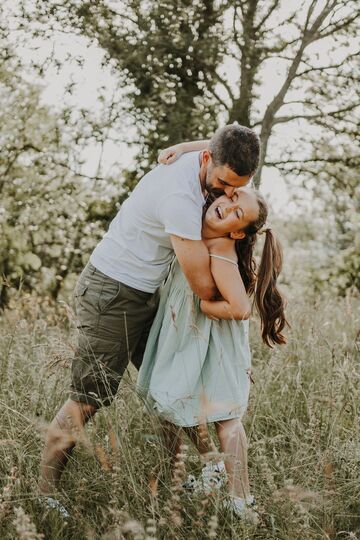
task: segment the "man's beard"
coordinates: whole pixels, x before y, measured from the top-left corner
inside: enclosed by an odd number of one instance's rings
[[[216,199],[221,196],[224,195],[224,191],[218,188],[214,188],[210,185],[206,179],[206,186],[205,184],[206,192],[206,197],[205,204],[203,208],[203,217],[204,217],[207,210]]]
[[[206,180],[206,190],[208,195],[207,199],[211,199],[212,202],[217,198],[223,195],[224,195],[224,190],[223,190],[219,188],[213,188],[211,184]]]

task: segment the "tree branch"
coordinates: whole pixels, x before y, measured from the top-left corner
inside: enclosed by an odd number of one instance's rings
[[[353,22],[358,19],[360,11],[359,9],[354,16],[350,17],[344,21],[340,23],[332,25],[333,26],[329,25],[324,29],[325,31],[327,27],[331,29],[326,32],[320,32],[314,41],[327,37],[342,29],[347,27]]]
[[[267,12],[257,25],[254,28],[255,32],[258,32],[260,29],[265,23],[274,11],[278,6],[280,2],[280,0],[274,0],[272,5],[270,7]]]
[[[233,30],[234,40],[240,50],[241,48],[241,44],[238,38],[238,32],[236,26],[236,21],[238,17],[237,12],[237,6],[234,7],[233,20]]]
[[[260,135],[261,145],[261,150],[259,168],[255,176],[255,185],[259,185],[261,174],[261,170],[264,163],[268,144],[276,113],[282,106],[285,96],[289,89],[294,79],[302,59],[305,49],[313,40],[319,29],[335,5],[337,0],[332,0],[331,2],[327,2],[325,6],[310,26],[310,20],[315,8],[317,1],[313,0],[308,10],[302,39],[299,47],[289,68],[285,81],[277,94],[269,104],[265,112]]]
[[[276,167],[280,165],[292,164],[301,163],[299,164],[308,163],[330,163],[335,164],[337,163],[352,164],[354,160],[360,159],[360,154],[357,155],[342,157],[312,158],[306,159],[293,159],[274,161],[266,161],[264,165],[271,167],[271,166]]]
[[[223,105],[224,109],[229,112],[229,105],[219,96],[215,90],[216,89],[207,88],[207,91],[212,94],[215,99],[222,105]]]
[[[235,99],[235,97],[228,82],[223,79],[217,72],[218,71],[214,70],[214,74],[216,79],[219,83],[223,85],[223,86],[226,90],[228,93],[229,97],[233,102]]]
[[[295,77],[300,77],[309,73],[317,71],[321,72],[332,69],[335,69],[343,66],[344,62],[340,63],[326,66],[312,67],[296,74]],[[360,53],[360,51],[356,51],[358,52],[349,55],[346,59],[346,61],[354,57],[358,57]]]
[[[284,116],[274,118],[273,125],[279,124],[280,123],[284,123],[298,119],[303,119],[310,120],[332,116],[335,117],[339,114],[352,110],[359,106],[360,106],[360,102],[357,102],[346,107],[335,111],[326,112],[322,112],[317,114],[308,114],[310,115],[303,114]]]

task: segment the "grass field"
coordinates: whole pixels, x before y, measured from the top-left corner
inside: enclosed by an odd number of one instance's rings
[[[37,498],[37,481],[39,460],[46,425],[66,397],[70,364],[75,336],[65,309],[60,311],[29,297],[20,297],[3,316],[1,324],[0,455],[0,539],[127,539],[290,539],[360,539],[360,372],[355,339],[359,328],[358,302],[355,298],[290,301],[289,316],[292,327],[288,332],[288,345],[271,351],[261,344],[256,331],[256,323],[252,324],[253,377],[255,381],[245,422],[250,444],[249,457],[252,488],[261,513],[261,524],[256,527],[247,526],[226,513],[221,504],[224,492],[215,497],[198,496],[191,498],[180,488],[183,474],[200,471],[200,459],[189,445],[178,463],[176,475],[170,478],[154,421],[142,413],[142,404],[134,393],[135,370],[131,369],[124,379],[115,403],[98,414],[90,424],[74,452],[62,480],[59,498],[72,514],[66,523],[55,511],[45,510]]]

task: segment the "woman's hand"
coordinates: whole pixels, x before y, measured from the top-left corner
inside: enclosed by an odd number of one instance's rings
[[[164,164],[167,165],[172,163],[176,161],[184,152],[181,144],[177,144],[169,147],[165,149],[161,150],[158,156],[158,163]]]
[[[200,140],[202,141],[197,141],[183,142],[169,147],[161,151],[158,156],[158,163],[167,165],[174,162],[185,153],[189,152],[202,151],[208,148],[209,144],[209,140]]]

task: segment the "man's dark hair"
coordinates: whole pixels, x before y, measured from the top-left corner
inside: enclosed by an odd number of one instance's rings
[[[209,149],[215,166],[226,165],[239,176],[252,176],[255,172],[259,163],[260,141],[258,136],[249,128],[236,124],[231,124],[217,130],[210,141]]]

